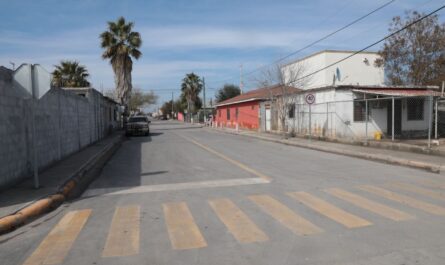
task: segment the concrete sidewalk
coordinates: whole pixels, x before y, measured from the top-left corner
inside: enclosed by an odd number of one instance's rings
[[[6,190],[0,192],[0,218],[6,216],[13,214],[25,207],[32,204],[40,199],[47,197],[60,191],[61,187],[74,178],[86,173],[85,171],[94,167],[92,164],[96,163],[115,149],[119,145],[123,138],[123,132],[117,132],[112,135],[56,163],[52,166],[39,174],[41,188],[34,190],[32,177]],[[83,180],[77,182],[83,182]]]
[[[376,161],[391,164],[416,168],[438,173],[445,174],[445,157],[441,156],[422,154],[411,152],[384,149],[365,146],[346,144],[315,140],[293,137],[285,139],[282,135],[241,130],[237,131],[233,129],[222,128],[210,128],[213,130],[255,138],[284,144],[337,154]]]

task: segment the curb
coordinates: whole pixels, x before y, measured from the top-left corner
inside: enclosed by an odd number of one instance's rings
[[[58,188],[57,192],[36,201],[9,215],[0,218],[0,235],[10,232],[38,217],[55,209],[68,199],[75,197],[81,193],[88,185],[102,168],[108,160],[120,146],[124,138],[122,134],[113,141],[104,147],[102,150],[92,157],[70,176],[66,182]]]
[[[425,170],[431,172],[440,174],[441,172],[445,172],[445,166],[434,164],[416,161],[404,159],[395,158],[391,156],[373,155],[373,154],[342,150],[326,147],[315,146],[309,144],[297,143],[286,140],[274,139],[257,135],[252,135],[233,132],[225,130],[217,129],[212,128],[213,130],[224,133],[242,136],[249,137],[271,142],[300,147],[308,149],[326,152],[341,155],[358,158],[379,162],[389,164],[402,166],[419,169]]]

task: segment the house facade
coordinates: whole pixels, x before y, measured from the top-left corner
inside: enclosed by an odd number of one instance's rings
[[[300,90],[295,88],[279,86],[277,85],[268,87],[252,90],[227,100],[215,104],[216,109],[215,120],[215,125],[219,127],[224,127],[245,129],[252,130],[259,130],[261,125],[261,117],[265,117],[266,113],[261,111],[260,106],[261,103],[272,99],[283,94],[283,92],[291,93],[292,94]]]
[[[282,69],[288,82],[292,82],[292,73],[299,70],[305,73],[314,73],[306,83],[301,92],[291,95],[293,104],[288,114],[285,126],[278,127],[298,134],[332,138],[345,138],[354,139],[373,138],[377,135],[382,137],[393,138],[425,137],[431,128],[434,98],[438,95],[438,87],[430,86],[388,86],[384,84],[384,69],[375,64],[380,59],[379,54],[372,52],[363,52],[358,54],[354,51],[340,51],[326,50],[308,56],[286,65]],[[309,94],[316,100],[311,104],[307,103],[306,98]]]
[[[287,117],[286,121],[288,130],[304,135],[309,134],[319,137],[332,138],[346,138],[353,139],[374,138],[376,134],[389,138],[406,138],[426,136],[431,123],[434,104],[434,98],[438,96],[437,87],[425,86],[356,86],[347,85],[343,86],[335,86],[313,89],[308,89],[293,95],[295,104],[292,112]],[[309,105],[306,101],[307,94],[312,94],[315,99],[313,103]]]

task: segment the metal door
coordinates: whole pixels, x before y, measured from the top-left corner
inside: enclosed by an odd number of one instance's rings
[[[266,131],[270,131],[271,129],[271,111],[270,107],[266,106],[265,115],[266,127]]]

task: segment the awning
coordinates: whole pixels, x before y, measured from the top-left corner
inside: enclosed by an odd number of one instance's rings
[[[354,89],[351,91],[355,92],[367,94],[378,95],[389,96],[406,97],[427,96],[440,96],[440,92],[435,91],[431,90],[419,89]]]

